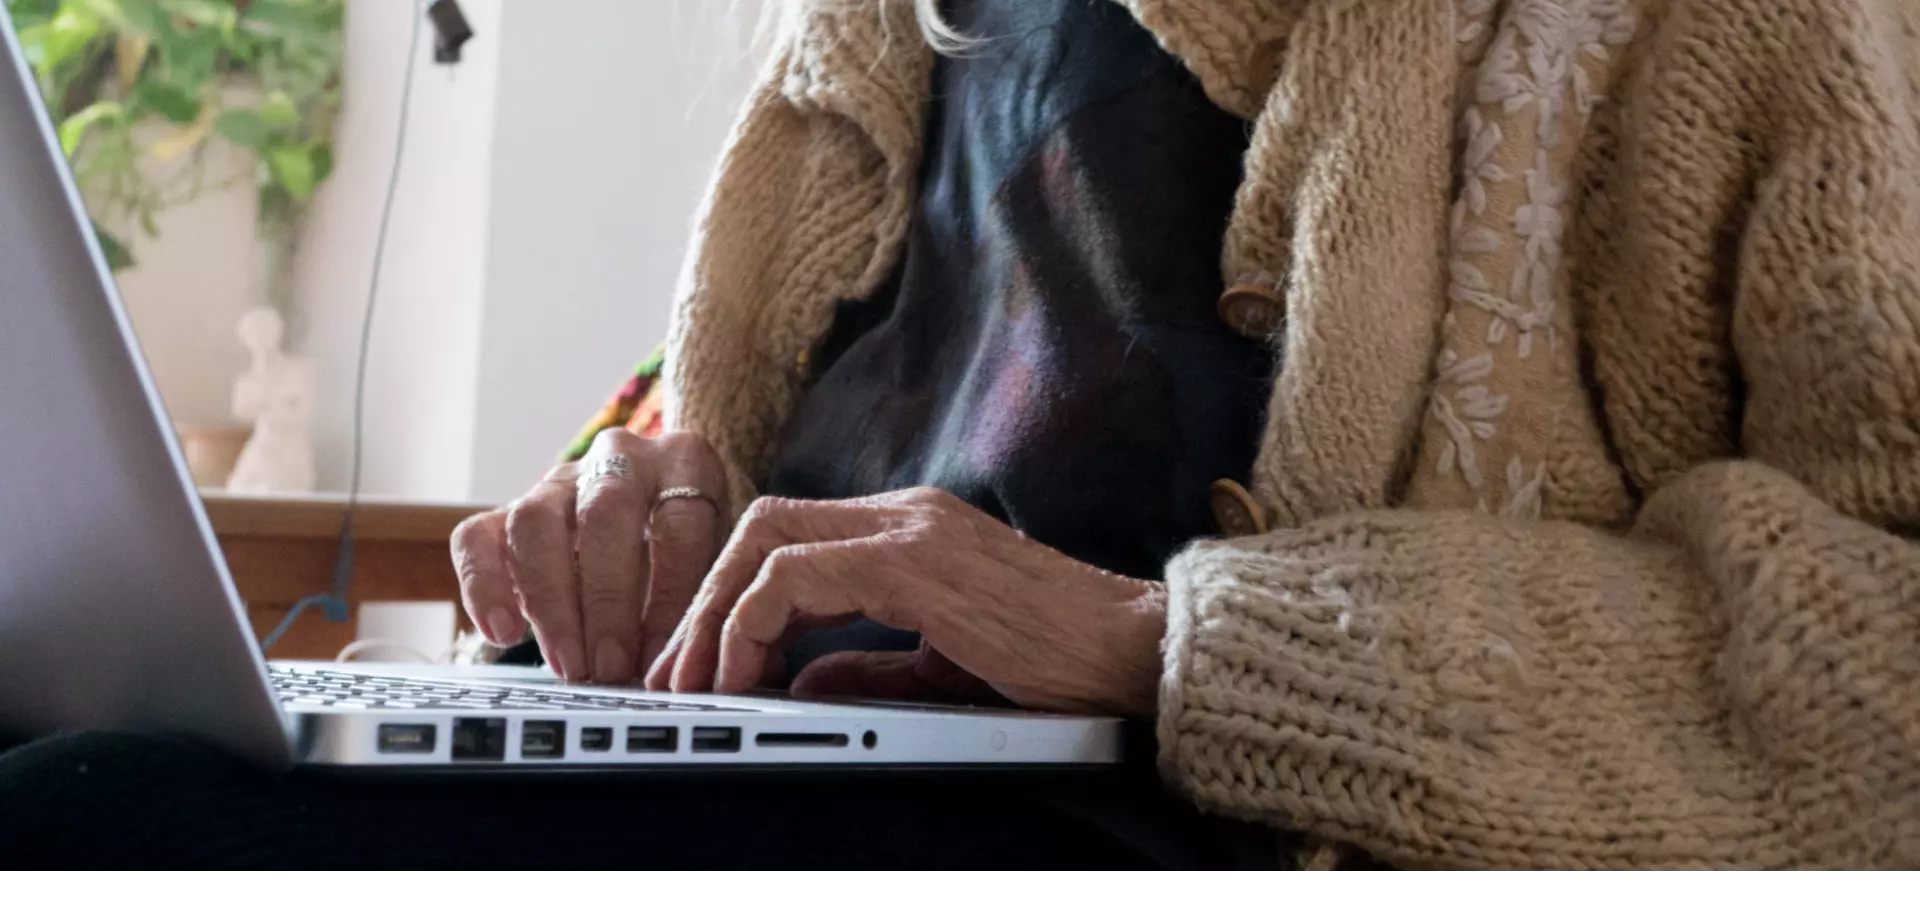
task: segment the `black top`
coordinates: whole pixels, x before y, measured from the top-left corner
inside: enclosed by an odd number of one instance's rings
[[[899,269],[872,298],[843,303],[816,357],[816,377],[785,428],[765,492],[795,498],[845,498],[922,485],[941,487],[1065,553],[1111,571],[1155,579],[1180,544],[1216,531],[1207,496],[1213,480],[1246,478],[1256,451],[1273,363],[1269,349],[1230,330],[1216,315],[1222,242],[1247,145],[1247,125],[1209,102],[1194,77],[1118,4],[1066,0],[970,0],[949,4],[949,20],[967,34],[989,39],[967,55],[937,62],[921,190]]]

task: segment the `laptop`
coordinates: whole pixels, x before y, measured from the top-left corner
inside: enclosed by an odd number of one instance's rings
[[[265,662],[209,525],[8,17],[0,15],[0,423],[0,733],[18,739],[77,729],[125,729],[186,734],[272,768],[300,765],[463,771],[750,767],[958,767],[1099,766],[1119,761],[1123,734],[1119,720],[896,704],[795,702],[777,697],[664,694],[564,684],[545,668]]]

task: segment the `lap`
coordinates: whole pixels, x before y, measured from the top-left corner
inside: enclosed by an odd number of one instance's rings
[[[396,776],[308,771],[270,775],[185,739],[89,732],[46,739],[0,754],[0,865],[46,867],[380,867],[721,869],[740,868],[1076,868],[1215,867],[1270,864],[1280,851],[1274,838],[1261,830],[1200,815],[1135,772],[1089,776],[659,773],[613,776]]]

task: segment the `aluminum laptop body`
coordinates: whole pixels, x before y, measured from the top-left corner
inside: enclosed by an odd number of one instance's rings
[[[1121,723],[1107,719],[900,705],[804,703],[754,697],[677,695],[567,686],[542,669],[384,665],[266,665],[191,480],[8,18],[0,14],[0,372],[0,738],[28,738],[63,730],[128,729],[188,734],[267,766],[303,764],[484,770],[718,766],[970,766],[1101,765],[1118,761]]]

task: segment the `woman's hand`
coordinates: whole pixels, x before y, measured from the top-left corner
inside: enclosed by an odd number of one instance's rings
[[[452,550],[467,612],[489,641],[502,646],[521,640],[524,616],[551,666],[567,680],[625,683],[645,672],[683,616],[717,554],[725,535],[726,484],[721,461],[703,438],[683,431],[648,440],[616,427],[600,433],[579,463],[558,466],[524,497],[507,506],[466,520],[453,533]],[[672,498],[654,507],[661,490],[694,487],[714,502],[695,497]]]
[[[980,694],[975,678],[1025,708],[1150,716],[1155,710],[1165,609],[1162,586],[1097,570],[1039,544],[945,492],[923,488],[849,501],[823,502],[763,499],[749,509],[646,682],[652,689],[735,692],[766,684],[782,669],[782,652],[800,633],[865,616],[882,624],[921,633],[924,647],[916,653],[847,653],[821,659],[798,675],[794,692],[943,700],[972,699]]]

